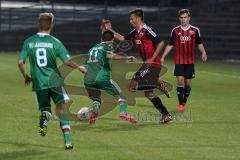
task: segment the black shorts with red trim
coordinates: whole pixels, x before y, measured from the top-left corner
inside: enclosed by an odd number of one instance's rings
[[[191,79],[195,78],[195,69],[194,64],[175,64],[174,72],[174,76],[182,76],[187,79]]]
[[[138,88],[144,87],[143,88],[150,86],[148,87],[150,88],[156,88],[158,86],[159,74],[160,76],[161,67],[157,67],[153,65],[151,66],[150,67],[145,64],[144,63],[134,75],[132,79],[133,80],[135,80],[138,84]]]

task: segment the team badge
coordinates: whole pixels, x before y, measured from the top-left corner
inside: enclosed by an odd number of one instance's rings
[[[195,34],[195,31],[191,30],[189,32],[190,36],[191,35]]]

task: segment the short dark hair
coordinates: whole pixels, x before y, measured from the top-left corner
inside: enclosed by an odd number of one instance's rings
[[[189,9],[181,9],[178,11],[178,15],[179,17],[183,14],[187,13],[188,16],[190,16],[190,12]]]
[[[53,24],[54,16],[52,13],[41,13],[39,14],[38,25],[40,30],[44,30],[45,31],[50,29],[52,24]]]
[[[102,41],[110,41],[114,39],[114,33],[112,31],[108,30],[107,30],[103,32],[102,35]]]
[[[131,16],[133,14],[136,16],[141,18],[141,20],[144,20],[144,13],[142,9],[140,8],[136,8],[134,9],[129,12],[129,16]]]

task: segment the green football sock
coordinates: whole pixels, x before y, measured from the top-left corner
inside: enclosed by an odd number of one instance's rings
[[[70,133],[70,128],[71,130],[70,125],[68,118],[66,117],[68,116],[62,115],[60,117],[60,127],[62,130],[65,142],[65,144],[71,144]]]
[[[126,108],[127,107],[126,100],[124,99],[119,99],[119,103],[120,113],[122,112],[127,113]]]
[[[94,110],[98,110],[100,106],[100,102],[97,101],[93,101],[92,108]]]

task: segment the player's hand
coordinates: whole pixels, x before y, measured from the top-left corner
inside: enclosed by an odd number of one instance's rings
[[[101,26],[102,31],[103,30],[107,30],[111,29],[111,21],[110,20],[102,19]]]
[[[133,56],[127,56],[127,60],[130,62],[135,62],[137,59]]]
[[[206,62],[207,60],[207,54],[206,53],[202,53],[201,59],[202,57],[203,62]]]
[[[83,66],[79,66],[78,69],[80,72],[85,73],[87,72],[87,68]]]
[[[31,78],[27,73],[24,78],[24,81],[25,85],[29,85],[31,82]]]
[[[149,67],[153,64],[154,60],[153,58],[150,58],[145,61],[145,62],[148,67]]]
[[[165,59],[163,58],[162,58],[159,60],[163,63]]]

